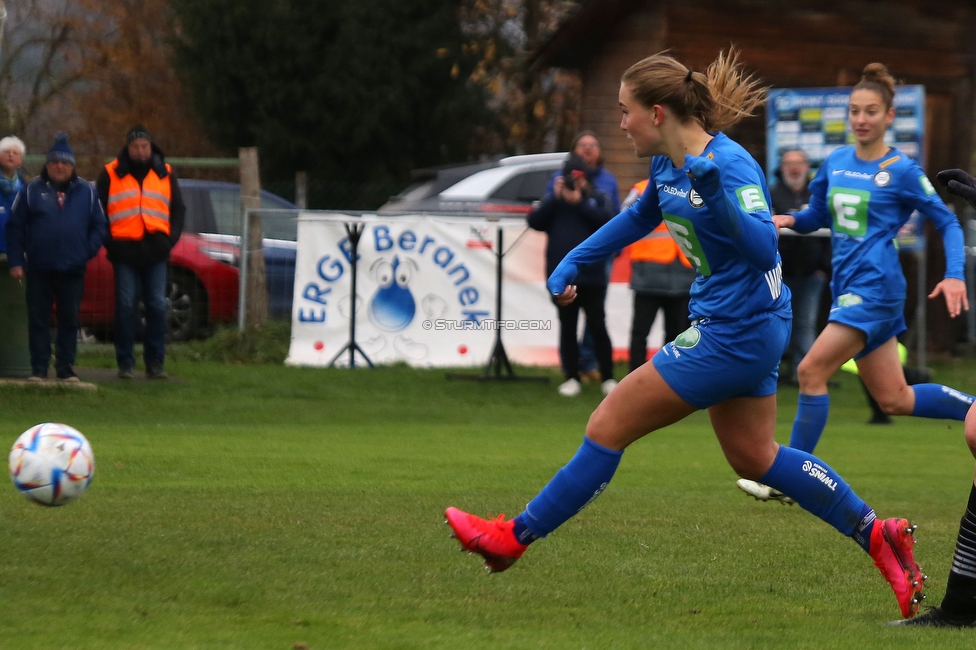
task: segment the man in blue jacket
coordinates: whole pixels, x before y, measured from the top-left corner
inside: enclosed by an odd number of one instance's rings
[[[30,381],[42,381],[47,377],[51,354],[50,321],[52,306],[57,305],[57,335],[55,345],[56,375],[61,381],[78,382],[73,366],[76,354],[79,312],[84,290],[84,278],[87,262],[97,254],[107,231],[107,222],[95,191],[90,183],[78,177],[75,171],[75,160],[66,133],[60,132],[47,154],[45,166],[38,177],[31,180],[15,199],[6,227],[7,251],[11,277],[19,281],[26,279],[26,297],[28,316],[28,333],[32,373]]]

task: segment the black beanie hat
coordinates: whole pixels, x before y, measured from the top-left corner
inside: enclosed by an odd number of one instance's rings
[[[142,125],[136,125],[131,127],[126,136],[126,145],[137,139],[144,139],[151,142],[152,140],[151,135],[147,128]]]

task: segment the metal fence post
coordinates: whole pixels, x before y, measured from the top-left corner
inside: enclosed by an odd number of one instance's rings
[[[249,234],[250,210],[242,205],[241,213],[242,219],[242,232],[239,249],[239,261],[240,269],[239,273],[238,320],[238,332],[244,332],[246,319],[246,310],[248,261],[249,257],[247,250],[247,243],[249,240]]]

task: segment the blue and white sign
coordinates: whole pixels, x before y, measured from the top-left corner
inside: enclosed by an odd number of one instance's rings
[[[299,219],[291,342],[287,365],[327,366],[348,341],[352,312],[356,313],[356,343],[374,364],[405,363],[417,367],[449,367],[482,366],[489,360],[499,330],[509,359],[515,364],[558,366],[559,314],[545,285],[546,234],[528,229],[523,217],[488,222],[484,219],[411,216],[384,218],[368,215],[358,219],[335,214],[305,211]],[[632,293],[626,281],[611,281],[606,302],[607,326],[616,352],[626,358],[632,312]],[[351,248],[344,222],[358,222],[364,227],[358,245],[356,299],[351,296]],[[496,313],[497,234],[504,228],[503,301],[501,319]],[[663,346],[663,324],[657,322],[651,333],[651,349]],[[345,352],[336,359],[336,365],[349,365]]]
[[[830,153],[839,147],[854,143],[848,120],[848,108],[851,87],[775,89],[769,91],[767,105],[767,179],[773,185],[781,154],[786,150],[799,148],[806,152],[814,170],[818,168]],[[894,100],[895,118],[885,135],[886,144],[897,148],[924,167],[925,107],[925,87],[921,85],[897,86]]]

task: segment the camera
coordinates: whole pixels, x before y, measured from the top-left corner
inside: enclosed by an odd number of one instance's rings
[[[571,154],[565,163],[562,171],[562,175],[564,180],[564,189],[571,191],[576,190],[578,184],[577,179],[583,180],[587,171],[587,167],[582,158],[575,154]]]

